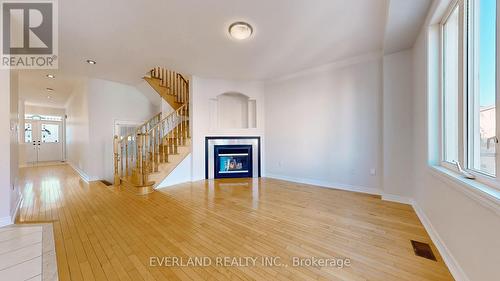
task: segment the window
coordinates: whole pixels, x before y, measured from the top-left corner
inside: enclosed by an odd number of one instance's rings
[[[441,155],[443,166],[459,162],[480,180],[500,185],[500,180],[497,181],[497,166],[500,167],[500,157],[497,157],[498,145],[498,131],[496,125],[500,115],[496,110],[498,75],[498,28],[497,19],[498,7],[500,0],[460,0],[454,2],[441,23],[441,45],[442,95],[441,99],[442,139],[442,151]]]
[[[468,109],[469,123],[469,155],[468,168],[493,176],[496,175],[496,144],[497,140],[496,121],[496,0],[475,0],[470,2],[469,6],[471,10],[469,13],[468,46],[468,69],[469,73],[468,78],[469,105]]]
[[[459,160],[459,146],[458,142],[459,138],[459,73],[458,71],[459,61],[459,6],[456,5],[443,25],[443,112],[443,127],[444,131],[443,135],[444,147],[443,155],[445,161],[452,163]]]
[[[51,121],[62,121],[62,117],[60,116],[41,115],[32,114],[25,114],[25,120],[34,120]]]
[[[42,142],[47,143],[55,143],[59,142],[59,125],[55,124],[42,124],[41,131]]]
[[[32,142],[32,124],[30,123],[25,123],[25,143],[29,143]]]

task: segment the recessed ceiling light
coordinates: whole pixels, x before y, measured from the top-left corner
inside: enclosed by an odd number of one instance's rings
[[[253,29],[251,25],[245,22],[235,22],[230,25],[228,29],[230,36],[235,39],[240,40],[244,40],[248,38],[252,35],[253,31]]]
[[[54,89],[50,88],[46,88],[47,91],[50,92],[54,91]]]
[[[49,95],[46,97],[49,99],[52,97]]]
[[[46,76],[47,78],[51,78],[51,79],[55,78],[55,75],[51,74],[47,74]]]
[[[96,61],[89,59],[88,59],[85,61],[89,64],[94,65],[96,64]]]

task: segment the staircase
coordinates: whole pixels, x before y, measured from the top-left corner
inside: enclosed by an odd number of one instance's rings
[[[175,110],[166,116],[162,116],[161,112],[137,128],[135,132],[124,137],[114,136],[114,185],[124,187],[138,194],[146,194],[154,191],[155,187],[159,185],[191,151],[191,144],[189,126],[189,81],[181,74],[159,67],[150,70],[150,77],[144,77],[151,87]]]

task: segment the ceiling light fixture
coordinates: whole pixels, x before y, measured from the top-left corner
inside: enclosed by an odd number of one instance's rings
[[[46,97],[49,99],[51,99],[51,96],[49,95]]]
[[[54,91],[54,89],[50,88],[46,88],[47,91],[50,92]]]
[[[96,61],[89,59],[88,59],[85,61],[89,64],[94,65],[96,64]]]
[[[54,79],[55,77],[55,75],[51,74],[47,74],[46,77],[49,78]]]
[[[245,22],[234,22],[229,26],[228,31],[231,37],[238,40],[243,40],[247,39],[252,35],[253,31],[253,29],[251,25]]]

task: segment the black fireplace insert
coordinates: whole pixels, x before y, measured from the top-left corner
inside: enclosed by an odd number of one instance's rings
[[[252,145],[214,145],[214,157],[215,169],[214,178],[237,178],[252,177],[253,173],[252,156]]]

